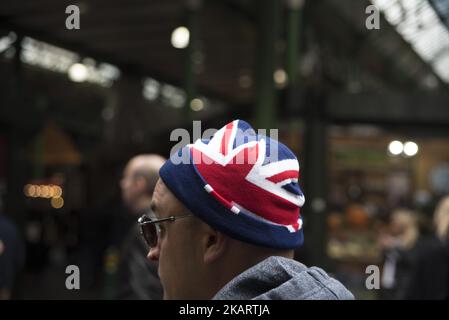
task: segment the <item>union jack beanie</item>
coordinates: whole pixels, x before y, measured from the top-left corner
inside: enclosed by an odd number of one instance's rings
[[[234,120],[219,130],[209,139],[201,139],[180,149],[172,155],[160,169],[160,177],[173,194],[196,216],[209,225],[235,239],[261,246],[283,249],[290,249],[300,246],[303,242],[302,220],[300,214],[300,208],[304,205],[305,198],[298,183],[299,173],[299,163],[292,151],[283,144],[265,135],[258,135],[246,121]]]

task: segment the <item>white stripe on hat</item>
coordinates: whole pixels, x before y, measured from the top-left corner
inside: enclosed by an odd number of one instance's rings
[[[235,206],[232,206],[231,209],[232,212],[237,215],[238,214],[240,213],[240,209]]]

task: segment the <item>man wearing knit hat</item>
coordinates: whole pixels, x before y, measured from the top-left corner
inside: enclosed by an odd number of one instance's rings
[[[160,261],[158,271],[164,290],[164,299],[353,299],[353,295],[338,281],[330,277],[321,269],[315,267],[309,268],[293,259],[293,249],[303,244],[303,235],[300,208],[304,203],[304,196],[298,184],[299,164],[294,154],[283,144],[266,136],[257,135],[248,123],[241,120],[235,120],[218,130],[210,140],[200,140],[181,149],[168,160],[160,170],[151,205],[154,216],[142,216],[139,220],[142,233],[150,248],[148,259]]]

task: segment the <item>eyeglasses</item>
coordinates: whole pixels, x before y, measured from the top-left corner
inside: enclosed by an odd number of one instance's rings
[[[178,219],[188,217],[194,214],[187,214],[176,216],[170,216],[165,218],[157,219],[152,219],[144,214],[138,219],[138,223],[140,228],[140,232],[144,239],[147,245],[151,248],[157,246],[158,240],[158,236],[160,233],[160,228],[159,223],[168,221],[172,222]]]

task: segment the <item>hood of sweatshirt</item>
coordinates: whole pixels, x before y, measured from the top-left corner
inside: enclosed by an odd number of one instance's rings
[[[273,256],[266,259],[237,276],[227,284],[215,295],[213,299],[218,300],[310,300],[332,300],[337,299],[350,300],[354,299],[352,293],[345,288],[343,284],[331,277],[323,270],[317,267],[308,267],[294,260],[283,257]]]

